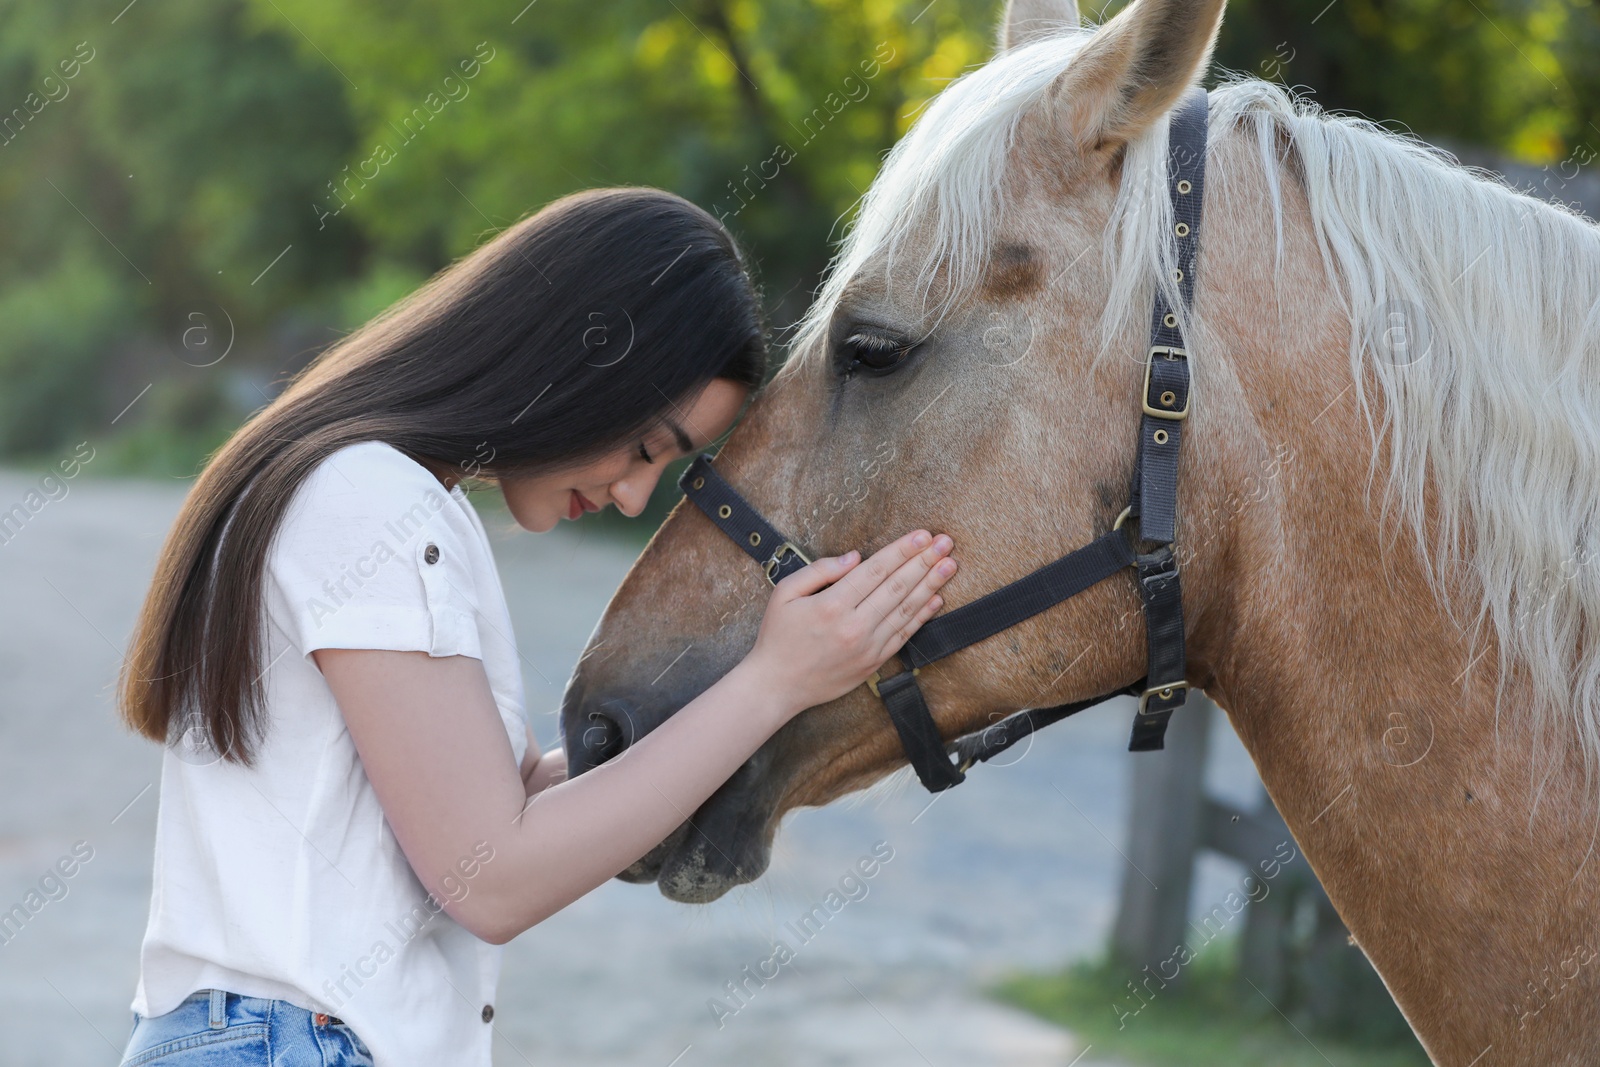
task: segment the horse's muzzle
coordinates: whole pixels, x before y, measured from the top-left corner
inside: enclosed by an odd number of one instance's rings
[[[637,883],[657,882],[662,894],[678,902],[701,903],[716,899],[735,886],[752,881],[765,871],[770,859],[770,821],[778,791],[765,775],[772,761],[765,747],[737,770],[705,803],[660,843],[618,875],[621,880]],[[668,719],[677,706],[597,693],[592,699],[570,689],[561,714],[569,777],[575,777],[608,762],[624,757],[628,749]]]

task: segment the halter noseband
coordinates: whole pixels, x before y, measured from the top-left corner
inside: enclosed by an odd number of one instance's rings
[[[886,678],[876,673],[866,684],[885,704],[909,760],[926,789],[934,793],[961,782],[973,763],[987,760],[1040,728],[1121,694],[1139,697],[1129,751],[1160,750],[1171,713],[1184,704],[1188,689],[1179,572],[1174,552],[1178,447],[1189,408],[1189,374],[1184,336],[1158,285],[1144,375],[1139,442],[1130,502],[1106,535],[981,598],[927,621],[897,653],[905,669]],[[916,679],[920,668],[1003,631],[1129,567],[1134,568],[1147,628],[1148,662],[1146,675],[1133,685],[1078,702],[1020,712],[956,741],[953,761],[932,717]],[[1173,207],[1176,280],[1184,308],[1191,308],[1205,171],[1208,95],[1199,87],[1191,89],[1169,119],[1168,192]],[[773,584],[811,562],[801,549],[778,531],[722,478],[702,453],[678,480],[685,495],[762,568]],[[1123,526],[1129,518],[1139,520],[1141,541],[1156,545],[1149,553],[1138,553]]]

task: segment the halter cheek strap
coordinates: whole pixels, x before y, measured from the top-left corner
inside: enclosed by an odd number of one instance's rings
[[[987,595],[926,622],[897,653],[904,669],[886,678],[874,673],[867,686],[883,701],[909,761],[925,787],[935,793],[961,782],[974,763],[990,759],[1040,728],[1121,694],[1139,697],[1129,748],[1133,751],[1161,750],[1169,718],[1185,701],[1188,687],[1179,571],[1175,552],[1178,449],[1191,402],[1188,357],[1180,323],[1158,286],[1143,381],[1139,441],[1130,504],[1106,535]],[[955,742],[953,761],[916,680],[921,668],[1016,625],[1131,566],[1146,622],[1148,661],[1146,676],[1130,686],[1079,702],[1023,711]],[[1185,313],[1191,306],[1204,184],[1208,97],[1199,87],[1190,90],[1169,120],[1168,192],[1174,215],[1173,242],[1177,285]],[[811,562],[797,546],[781,534],[714,470],[709,456],[700,455],[678,481],[687,498],[762,567],[773,584]],[[1139,542],[1154,546],[1141,554],[1125,525],[1134,519],[1139,523]]]
[[[1139,519],[1141,537],[1159,547],[1138,561],[1138,586],[1144,608],[1149,656],[1147,676],[1130,742],[1130,751],[1160,750],[1171,713],[1184,704],[1188,688],[1180,584],[1173,544],[1176,539],[1178,451],[1190,404],[1190,378],[1185,338],[1161,287],[1157,287],[1151,324],[1151,346],[1146,360],[1138,450],[1129,517]],[[1167,182],[1173,217],[1173,245],[1177,287],[1186,317],[1192,306],[1205,177],[1208,94],[1192,88],[1169,123]]]

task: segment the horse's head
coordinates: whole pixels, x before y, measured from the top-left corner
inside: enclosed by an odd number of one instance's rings
[[[890,155],[783,368],[718,455],[715,466],[754,506],[813,555],[874,550],[917,526],[950,533],[963,568],[943,592],[951,609],[980,596],[1105,533],[1128,501],[1155,266],[1127,250],[1158,246],[1149,229],[1163,224],[1164,174],[1166,113],[1202,73],[1220,23],[1223,0],[1137,0],[1097,31],[1081,30],[1072,0],[1013,0],[1004,18],[999,56],[944,90]],[[653,728],[731,668],[751,648],[770,589],[760,569],[699,511],[680,505],[653,539],[613,599],[566,693],[563,714],[569,764],[579,774]],[[794,719],[672,836],[624,874],[682,901],[708,901],[763,872],[780,816],[866,786],[906,763],[883,703],[864,687]],[[923,690],[946,739],[972,732],[1017,709],[1057,704],[1127,686],[1144,673],[1145,640],[1133,583],[1113,579],[922,671]],[[1207,482],[1203,460],[1191,449],[1184,457],[1185,498]],[[1186,596],[1207,578],[1186,573]]]

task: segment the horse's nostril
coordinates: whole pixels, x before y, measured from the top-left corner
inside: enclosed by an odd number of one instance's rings
[[[612,699],[587,714],[588,724],[583,730],[581,742],[590,763],[596,766],[614,758],[635,741],[635,716],[632,706],[624,701]]]
[[[595,700],[576,699],[563,710],[563,728],[568,748],[567,756],[569,776],[575,776],[617,757],[664,721],[674,710],[671,704],[644,704],[622,696]]]
[[[597,765],[617,756],[624,749],[623,734],[620,725],[600,712],[594,712],[589,715],[590,724],[582,733],[582,744],[592,765]]]

